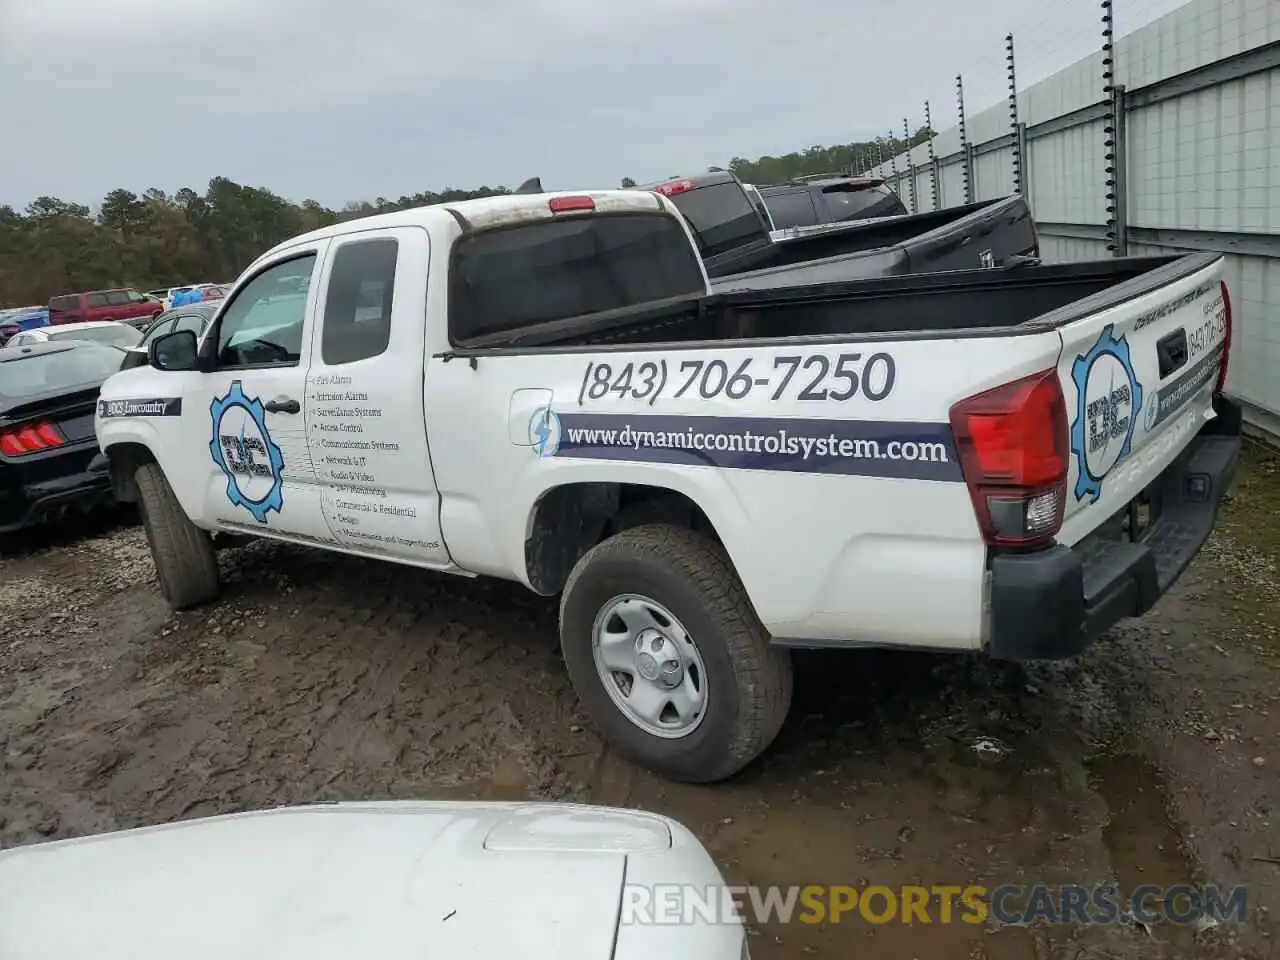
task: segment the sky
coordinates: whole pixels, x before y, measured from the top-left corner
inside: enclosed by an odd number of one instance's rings
[[[536,175],[548,189],[612,187],[625,175],[643,183],[745,158],[873,137],[923,122],[923,100],[930,99],[937,130],[955,123],[955,74],[963,73],[970,115],[1007,96],[1004,35],[1015,32],[1020,90],[1099,49],[1101,6],[1093,0],[382,0],[0,0],[0,201],[21,208],[41,194],[93,205],[115,187],[203,190],[214,175],[270,189],[297,202],[310,197],[330,206],[451,186],[514,185]],[[1122,35],[1182,4],[1185,0],[1117,0],[1116,27]]]

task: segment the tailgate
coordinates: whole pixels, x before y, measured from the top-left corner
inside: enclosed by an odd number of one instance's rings
[[[1096,312],[1059,328],[1064,347],[1058,367],[1070,424],[1071,461],[1064,521],[1059,540],[1069,546],[1092,532],[1141,494],[1181,452],[1213,414],[1212,399],[1227,343],[1230,310],[1222,280],[1225,260],[1219,256],[1206,265],[1114,307]]]

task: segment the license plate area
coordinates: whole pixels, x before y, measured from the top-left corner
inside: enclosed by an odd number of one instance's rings
[[[1161,511],[1161,499],[1153,485],[1140,493],[1107,521],[1096,533],[1100,538],[1119,542],[1142,543],[1149,535],[1159,518]]]

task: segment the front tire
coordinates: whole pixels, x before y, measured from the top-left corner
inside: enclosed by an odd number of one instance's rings
[[[732,776],[763,752],[775,738],[787,715],[793,686],[789,653],[772,646],[726,554],[714,541],[687,529],[662,524],[633,527],[597,545],[578,561],[568,579],[560,606],[561,645],[569,676],[583,705],[606,738],[628,757],[669,779],[707,784]]]
[[[150,462],[139,466],[135,473],[139,508],[162,593],[173,609],[181,610],[207,602],[215,598],[219,590],[219,577],[215,553],[210,536],[191,522],[182,509],[158,463]]]

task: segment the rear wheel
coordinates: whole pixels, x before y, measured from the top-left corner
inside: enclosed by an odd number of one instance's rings
[[[135,472],[139,508],[163,595],[173,609],[184,609],[215,599],[219,589],[219,577],[215,553],[210,536],[193,524],[183,511],[159,465],[154,462],[142,464]]]
[[[773,647],[725,553],[714,541],[688,530],[661,524],[631,528],[601,543],[581,558],[569,577],[561,602],[561,643],[567,669],[580,700],[607,739],[631,759],[673,780],[710,783],[733,775],[764,751],[776,736],[786,716],[793,686],[788,652]]]

